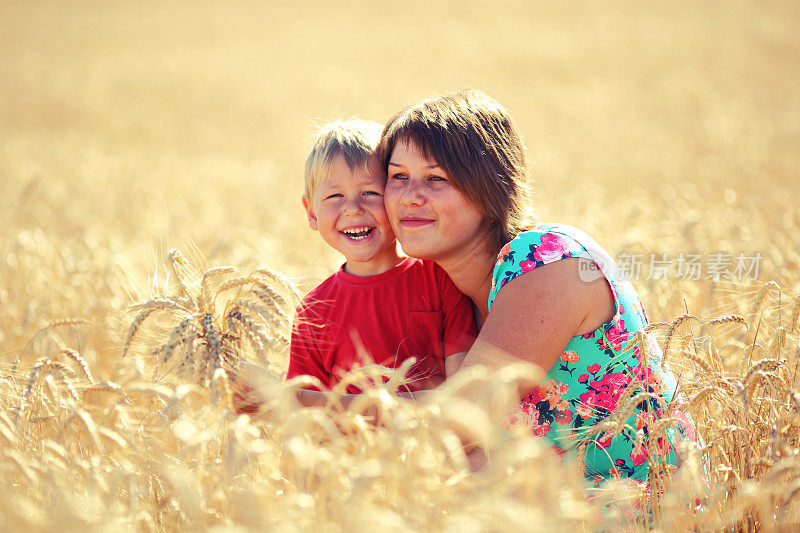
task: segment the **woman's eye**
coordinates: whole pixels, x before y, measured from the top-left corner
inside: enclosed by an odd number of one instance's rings
[[[428,177],[429,181],[433,181],[442,182],[447,181],[447,179],[441,176],[437,176],[436,175]]]
[[[406,175],[401,173],[397,173],[390,176],[389,179],[394,180],[407,180],[407,176]]]

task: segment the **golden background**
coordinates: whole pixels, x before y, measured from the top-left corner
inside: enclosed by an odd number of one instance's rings
[[[200,275],[209,266],[235,265],[244,276],[261,264],[285,273],[306,290],[338,267],[341,259],[308,228],[300,204],[303,163],[317,125],[356,116],[382,121],[424,97],[466,87],[483,89],[511,110],[526,140],[539,220],[580,226],[615,256],[642,254],[642,277],[633,280],[653,322],[670,322],[685,312],[706,319],[731,312],[745,315],[703,323],[685,317],[659,330],[691,408],[709,447],[703,451],[715,495],[703,512],[687,513],[679,498],[694,501],[697,475],[678,473],[679,500],[662,500],[666,524],[685,529],[797,525],[797,394],[800,245],[800,31],[800,3],[792,1],[422,2],[34,1],[0,1],[0,364],[6,369],[0,377],[0,476],[8,489],[0,501],[0,528],[181,530],[217,526],[259,529],[284,525],[400,529],[515,529],[537,523],[590,525],[599,504],[583,500],[581,486],[534,444],[508,445],[495,459],[499,468],[480,478],[466,475],[446,441],[451,421],[492,429],[479,407],[395,405],[383,398],[392,427],[369,428],[351,414],[318,410],[306,419],[279,402],[263,424],[248,423],[231,415],[226,374],[215,374],[210,389],[153,377],[146,333],[140,335],[126,359],[121,357],[131,322],[131,304],[176,291],[166,251],[180,247]],[[667,280],[648,279],[648,258],[697,254],[719,254],[761,256],[758,280],[684,280],[673,270]],[[65,345],[79,353],[96,378],[54,365]],[[168,312],[148,321],[150,348],[167,340]],[[339,438],[319,442],[315,419],[351,429]]]
[[[266,265],[283,271],[307,288],[338,266],[340,259],[306,226],[300,204],[302,166],[316,126],[332,119],[359,116],[384,122],[399,109],[424,97],[469,86],[485,90],[510,109],[526,139],[539,220],[564,222],[585,229],[614,255],[643,253],[645,273],[637,284],[654,319],[662,321],[687,310],[699,314],[728,310],[704,281],[646,280],[649,254],[705,253],[763,254],[759,276],[796,288],[800,185],[800,98],[800,38],[796,28],[800,7],[796,2],[584,2],[566,5],[555,2],[437,2],[372,3],[172,2],[3,2],[0,38],[0,237],[3,248],[0,339],[14,331],[21,337],[38,321],[68,315],[103,317],[147,294],[169,248],[178,247],[211,264]]]

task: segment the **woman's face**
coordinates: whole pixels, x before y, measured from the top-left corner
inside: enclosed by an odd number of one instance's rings
[[[386,210],[393,229],[405,253],[417,258],[434,260],[441,263],[469,252],[481,245],[486,237],[486,231],[483,225],[484,216],[472,202],[456,188],[450,176],[413,143],[400,140],[394,148],[388,164],[388,178],[384,195]]]

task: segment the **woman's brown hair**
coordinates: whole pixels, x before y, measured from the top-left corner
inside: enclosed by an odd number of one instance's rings
[[[528,206],[527,181],[528,176],[522,140],[507,110],[487,94],[477,90],[466,91],[430,98],[403,110],[392,118],[384,128],[378,150],[383,166],[387,168],[393,151],[398,142],[411,142],[442,168],[455,185],[486,217],[490,244],[496,253],[505,243],[532,226],[532,214]]]

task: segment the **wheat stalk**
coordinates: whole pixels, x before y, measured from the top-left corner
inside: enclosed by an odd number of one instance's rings
[[[798,295],[793,303],[792,310],[788,326],[788,330],[790,334],[797,334],[800,327],[800,295]]]
[[[181,270],[188,267],[188,262],[180,250],[176,249],[171,249],[168,253],[168,260],[173,274],[180,290],[180,295],[187,298],[192,301],[193,304],[198,305],[188,288],[184,279],[184,275]]]

